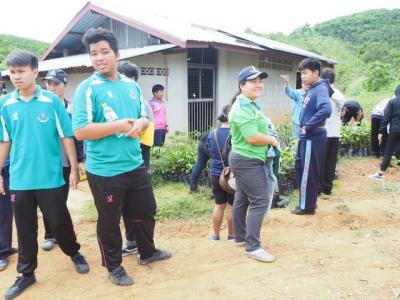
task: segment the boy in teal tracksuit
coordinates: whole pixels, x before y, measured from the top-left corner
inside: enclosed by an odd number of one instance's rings
[[[1,169],[11,149],[10,174],[10,195],[16,224],[18,239],[18,258],[17,271],[23,274],[5,294],[5,299],[11,299],[19,295],[26,288],[36,282],[34,271],[37,266],[37,206],[39,206],[44,216],[47,220],[63,252],[71,258],[78,273],[87,273],[89,268],[85,259],[78,251],[80,247],[76,240],[71,218],[66,205],[62,187],[65,183],[63,178],[61,148],[62,143],[71,163],[71,171],[70,182],[72,187],[76,188],[79,181],[77,161],[72,136],[71,122],[65,109],[58,97],[36,85],[35,80],[38,75],[38,58],[28,51],[15,51],[9,55],[6,62],[15,91],[3,97],[1,101],[0,164]],[[4,185],[0,184],[0,193],[4,193]]]
[[[119,225],[122,208],[126,211],[127,216],[134,225],[139,255],[139,264],[146,264],[159,260],[168,259],[171,255],[170,251],[160,250],[155,248],[153,237],[154,233],[156,205],[150,178],[142,157],[139,138],[141,133],[148,125],[140,88],[134,80],[120,74],[117,70],[117,63],[119,58],[118,43],[114,35],[106,29],[100,28],[87,31],[83,37],[82,42],[88,48],[91,61],[95,70],[94,74],[80,84],[77,89],[74,99],[73,114],[72,118],[75,135],[78,140],[86,140],[87,148],[87,155],[86,166],[88,179],[98,213],[97,228],[97,236],[102,257],[102,265],[107,268],[109,278],[114,285],[127,286],[133,284],[133,279],[126,272],[122,265],[122,239]]]

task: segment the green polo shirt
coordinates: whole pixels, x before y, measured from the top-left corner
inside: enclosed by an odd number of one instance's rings
[[[93,75],[81,83],[78,87],[74,97],[72,118],[73,130],[81,128],[91,123],[102,123],[107,122],[105,106],[111,108],[119,119],[133,118],[136,119],[146,116],[141,90],[136,82],[118,73],[118,79],[115,81],[111,81],[96,71]],[[140,146],[139,138],[129,138],[124,135],[118,134],[95,140],[87,140],[86,159],[86,169],[91,173],[100,176],[108,177],[117,175],[131,171],[139,167],[143,162]]]
[[[73,136],[70,119],[64,105],[56,95],[38,86],[32,99],[27,102],[21,99],[17,90],[3,97],[0,102],[1,110],[1,128],[0,141],[11,141],[10,166],[10,190],[31,190],[56,188],[65,184],[63,177],[62,162],[61,142],[60,138],[69,137]]]
[[[231,108],[229,115],[229,120],[231,131],[232,147],[232,151],[243,156],[260,160],[265,161],[268,145],[259,146],[246,142],[246,139],[255,135],[258,133],[267,134],[267,121],[258,103],[242,95],[239,95]]]

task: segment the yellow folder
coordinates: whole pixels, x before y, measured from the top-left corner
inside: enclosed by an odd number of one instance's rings
[[[154,122],[149,122],[149,124],[147,128],[142,133],[140,137],[140,143],[146,145],[150,147],[152,147],[154,143]]]

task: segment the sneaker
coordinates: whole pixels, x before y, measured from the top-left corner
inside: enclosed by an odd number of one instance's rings
[[[213,234],[211,237],[211,240],[216,241],[220,240],[220,237],[217,235]]]
[[[139,257],[139,264],[142,265],[146,265],[156,261],[169,259],[172,255],[172,253],[166,250],[164,250],[156,249],[156,250],[153,255],[153,256],[150,257],[145,259],[140,259]]]
[[[34,273],[32,276],[28,277],[22,277],[24,276],[17,277],[17,279],[13,285],[8,289],[4,295],[5,299],[12,299],[16,297],[21,294],[24,290],[36,282],[36,278]]]
[[[0,271],[2,271],[6,269],[8,265],[9,261],[8,257],[2,256],[4,257],[0,257]]]
[[[48,251],[49,251],[54,248],[55,244],[56,244],[56,240],[53,238],[49,239],[45,239],[44,244],[43,242],[42,249]]]
[[[79,252],[72,257],[71,258],[72,262],[73,262],[77,272],[81,274],[84,274],[89,272],[89,266],[86,260],[83,255],[82,256]]]
[[[260,248],[260,249],[254,251],[248,252],[246,250],[246,256],[250,258],[253,258],[260,261],[265,262],[274,262],[276,258],[266,251],[264,249]]]
[[[235,246],[240,247],[244,247],[245,245],[245,241],[241,242],[235,242]]]
[[[384,175],[378,172],[372,175],[370,175],[367,177],[374,180],[383,181],[384,179]]]
[[[138,252],[138,248],[136,244],[135,246],[125,246],[122,250],[122,256],[124,257],[129,255],[136,254]]]
[[[128,286],[133,284],[133,278],[128,275],[125,270],[122,266],[120,266],[108,273],[108,277],[114,285],[124,286]]]
[[[230,240],[234,240],[235,237],[231,235],[228,235],[227,240],[232,241]]]

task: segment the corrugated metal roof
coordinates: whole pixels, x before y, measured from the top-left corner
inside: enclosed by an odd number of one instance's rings
[[[39,63],[39,71],[42,72],[58,68],[59,69],[65,69],[80,67],[91,67],[92,65],[89,54],[80,54],[76,55],[58,58],[41,61]],[[120,55],[120,59],[125,59],[156,52],[172,48],[177,46],[170,44],[163,44],[161,45],[156,45],[148,46],[140,48],[120,49],[119,51]],[[6,70],[0,73],[4,76],[8,76],[10,71]]]
[[[96,6],[124,17],[125,18],[146,28],[152,29],[163,35],[172,37],[178,40],[183,44],[189,41],[216,43],[255,49],[263,49],[252,43],[238,41],[238,39],[216,29],[204,26],[193,24],[190,21],[186,20],[155,15],[143,12],[136,12],[133,17],[127,12],[135,11],[134,2],[127,2],[122,4],[119,2],[111,5],[101,4],[95,2],[91,2]]]
[[[287,52],[307,57],[314,57],[327,62],[330,63],[336,63],[335,61],[325,57],[309,51],[290,45],[269,39],[264,38],[250,34],[244,33],[238,35],[239,37],[253,42],[266,47],[272,50]]]
[[[279,42],[249,34],[244,33],[238,34],[234,34],[229,32],[208,27],[194,24],[186,20],[153,15],[146,13],[138,13],[131,17],[126,13],[130,11],[135,11],[133,7],[130,10],[130,5],[134,5],[134,3],[126,2],[121,5],[116,4],[108,5],[101,3],[91,2],[96,6],[98,6],[106,10],[114,12],[132,20],[166,35],[172,36],[178,39],[183,43],[190,41],[217,43],[242,47],[260,50],[266,49],[284,52],[307,57],[315,57],[329,63],[335,63],[335,61],[312,52],[293,46]]]
[[[81,47],[80,40],[82,34],[92,27],[96,27],[104,23],[107,18],[112,18],[155,36],[172,44],[185,48],[192,43],[213,43],[230,46],[240,47],[244,49],[275,51],[289,53],[306,57],[316,57],[329,63],[335,63],[333,60],[305,50],[289,45],[271,40],[243,33],[237,34],[226,31],[199,25],[193,24],[190,21],[176,18],[165,17],[138,11],[135,2],[131,1],[127,1],[123,3],[117,2],[110,4],[106,4],[94,2],[86,4],[79,15],[75,18],[76,22],[74,26],[65,33],[65,37],[61,35],[57,45],[54,43],[49,47],[44,56],[45,59],[55,47],[62,48],[76,49],[77,45]]]

